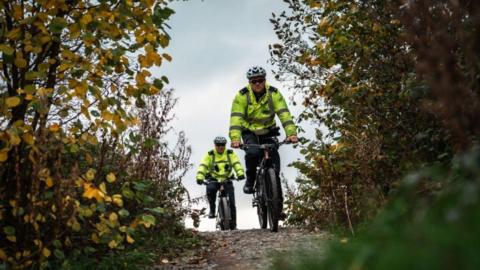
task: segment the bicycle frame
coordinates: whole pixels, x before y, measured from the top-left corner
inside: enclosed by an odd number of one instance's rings
[[[259,164],[259,169],[258,167],[254,189],[252,206],[257,207],[257,211],[261,228],[265,230],[267,221],[267,214],[268,216],[268,221],[270,225],[270,230],[274,232],[278,230],[278,224],[279,214],[278,204],[280,201],[278,190],[279,186],[277,182],[277,178],[275,164],[270,163],[271,156],[271,152],[278,149],[282,145],[288,142],[285,141],[280,142],[274,137],[274,142],[265,144],[253,144],[243,145],[242,149],[246,150],[250,147],[255,147],[263,149],[263,156]]]
[[[229,180],[226,180],[228,181],[218,182],[220,186],[220,187],[218,191],[217,202],[217,211],[216,228],[219,228],[221,230],[226,230],[231,229],[233,220],[232,220],[230,204],[230,200],[226,192],[225,185],[226,183],[231,182],[233,181]],[[205,186],[212,182],[215,182],[210,180],[210,181],[205,182]],[[223,206],[226,209],[222,209]]]

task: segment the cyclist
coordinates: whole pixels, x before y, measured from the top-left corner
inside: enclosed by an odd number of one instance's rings
[[[278,89],[266,83],[266,72],[264,68],[258,66],[254,66],[248,70],[246,74],[249,84],[238,92],[233,101],[231,109],[230,126],[229,134],[231,141],[231,147],[236,148],[240,147],[241,141],[245,144],[252,144],[273,143],[273,137],[280,135],[276,126],[275,115],[278,116],[285,131],[288,141],[294,143],[298,142],[297,130],[284,98]],[[263,154],[262,150],[257,148],[247,148],[245,158],[247,180],[243,189],[245,194],[252,194],[256,173],[256,169]],[[278,176],[280,171],[280,158],[277,151],[273,151],[272,158]],[[281,218],[285,219],[285,215],[282,211]],[[280,208],[283,209],[283,201]]]
[[[218,135],[214,140],[215,147],[204,156],[199,166],[196,176],[196,180],[199,185],[203,184],[206,178],[210,180],[206,188],[206,192],[210,209],[208,218],[215,218],[216,199],[216,195],[220,187],[219,183],[229,180],[234,179],[234,175],[236,174],[238,180],[245,179],[244,171],[237,155],[230,149],[226,150],[227,138]],[[234,187],[232,182],[228,182],[224,186],[230,201],[233,225],[234,229],[236,226],[236,211],[235,202]]]

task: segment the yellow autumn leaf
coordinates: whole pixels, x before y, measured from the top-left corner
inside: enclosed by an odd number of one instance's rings
[[[111,240],[108,244],[108,246],[111,248],[109,249],[113,249],[116,248],[118,244],[115,240]]]
[[[164,58],[168,61],[171,62],[172,61],[172,57],[168,54],[164,53],[162,54],[163,58]]]
[[[109,220],[114,223],[118,220],[118,215],[115,213],[111,213],[109,216]]]
[[[123,206],[123,201],[121,195],[117,194],[116,194],[114,195],[113,196],[113,203],[118,206],[121,207]]]
[[[7,256],[4,250],[2,249],[0,249],[0,260],[5,261],[7,260]]]
[[[34,138],[32,134],[30,133],[25,133],[22,137],[25,142],[30,145],[32,145],[34,142]]]
[[[42,251],[43,256],[47,258],[51,255],[51,251],[46,247],[44,247]]]
[[[72,229],[77,232],[81,230],[81,226],[79,222],[75,220],[73,224],[72,225]]]
[[[113,114],[107,111],[103,111],[105,112],[102,112],[102,118],[107,121],[109,121],[113,120],[114,116]]]
[[[49,131],[54,132],[58,132],[60,128],[59,124],[57,123],[55,123],[49,126]]]
[[[93,169],[89,169],[85,175],[87,180],[91,181],[92,180],[96,177],[95,176],[96,171]]]
[[[135,241],[131,236],[127,234],[126,239],[127,242],[131,244],[135,242]]]
[[[9,140],[12,145],[19,145],[21,143],[21,139],[20,138],[17,134],[13,133],[9,133],[10,138]]]
[[[54,183],[53,182],[52,178],[51,177],[47,177],[45,181],[46,186],[50,188],[51,187],[52,187]]]
[[[136,81],[139,86],[143,86],[146,82],[145,77],[142,73],[137,73],[136,78],[135,76]]]
[[[91,155],[87,153],[86,152],[85,158],[88,164],[91,165],[93,163],[93,159]]]
[[[7,160],[8,158],[8,152],[6,151],[2,151],[4,150],[0,151],[0,162],[3,162]]]
[[[82,196],[89,199],[95,198],[98,202],[104,201],[103,200],[105,196],[103,192],[96,188],[90,183],[84,183],[83,188],[84,188],[84,192]]]
[[[115,174],[111,172],[111,173],[108,174],[106,178],[106,180],[110,183],[111,183],[115,182],[116,178]]]
[[[88,23],[92,22],[92,16],[89,14],[87,14],[81,17],[83,18],[80,19],[80,23],[83,25],[87,25]]]
[[[9,39],[14,40],[15,40],[20,36],[22,29],[20,28],[15,28],[13,29],[7,33],[6,37]]]
[[[98,244],[100,241],[100,240],[97,234],[95,233],[94,232],[91,236],[91,238],[93,242]]]
[[[12,235],[10,235],[6,237],[9,241],[14,242],[18,241],[16,240],[16,236]]]
[[[26,68],[27,65],[27,61],[25,59],[18,57],[14,60],[15,65],[20,68]]]
[[[11,108],[19,105],[21,101],[21,99],[19,97],[15,96],[14,97],[10,97],[5,100],[5,102],[7,106],[7,107]]]
[[[106,194],[107,193],[106,186],[105,182],[102,182],[99,186],[99,188],[102,192]]]

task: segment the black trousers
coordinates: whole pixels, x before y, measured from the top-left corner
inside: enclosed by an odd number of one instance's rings
[[[220,188],[220,183],[215,181],[212,181],[207,184],[206,189],[207,197],[210,205],[210,209],[214,211],[215,213],[216,203],[216,199],[217,193]],[[233,182],[228,182],[224,184],[225,191],[226,193],[229,198],[231,209],[232,219],[235,225],[236,223],[236,211],[235,198]]]
[[[247,181],[249,185],[253,185],[255,181],[257,171],[257,167],[262,159],[264,154],[264,150],[259,148],[252,147],[246,149],[245,154],[245,160]],[[244,144],[256,144],[273,143],[274,141],[273,137],[270,135],[259,136],[250,131],[242,131],[242,139]],[[278,184],[280,187],[280,181],[279,177],[280,173],[280,157],[278,152],[279,151],[275,150],[270,153],[270,162],[272,162],[275,168],[277,177]],[[278,188],[281,196],[282,205],[283,207],[283,195],[282,188]],[[282,209],[282,207],[279,208]]]

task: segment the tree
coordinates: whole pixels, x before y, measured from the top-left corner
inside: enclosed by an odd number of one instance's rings
[[[359,1],[343,1],[339,0],[309,1],[287,0],[290,10],[272,18],[274,28],[281,42],[271,47],[272,60],[278,66],[277,77],[291,81],[295,90],[303,96],[306,109],[300,116],[299,122],[307,120],[317,124],[317,138],[304,144],[302,152],[307,161],[294,163],[303,175],[299,182],[298,194],[290,200],[292,213],[291,222],[301,222],[306,218],[313,227],[321,223],[339,223],[352,226],[375,214],[377,209],[385,203],[404,171],[417,167],[442,155],[446,161],[449,157],[448,134],[440,127],[437,115],[423,111],[421,105],[430,94],[425,84],[416,80],[415,71],[415,55],[408,43],[401,39],[405,31],[394,11],[397,6],[390,1],[379,0]],[[327,133],[322,135],[321,126],[326,126]]]
[[[148,70],[151,66],[160,66],[164,60],[170,61],[172,57],[159,51],[168,46],[169,40],[165,22],[173,12],[164,1],[144,0],[137,1],[121,0],[80,1],[76,0],[8,1],[0,0],[0,67],[1,71],[0,90],[0,223],[4,231],[0,233],[1,253],[1,259],[19,267],[27,267],[33,263],[32,258],[41,262],[51,255],[52,244],[59,250],[69,242],[68,230],[79,231],[78,213],[82,195],[87,200],[96,200],[99,205],[107,203],[121,205],[119,197],[113,198],[107,194],[104,179],[113,183],[120,172],[98,170],[93,165],[102,166],[92,154],[99,141],[111,139],[121,146],[122,133],[139,123],[135,108],[144,106],[146,97],[156,95],[168,81],[166,77],[153,78]],[[115,224],[117,215],[111,212],[109,218],[97,217]],[[123,241],[118,240],[107,242],[111,248]],[[54,252],[57,259],[62,257],[61,252]],[[146,218],[143,223],[152,223],[151,219]]]

